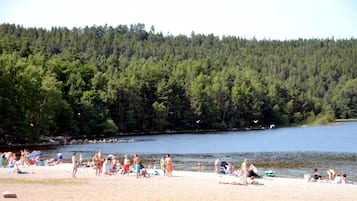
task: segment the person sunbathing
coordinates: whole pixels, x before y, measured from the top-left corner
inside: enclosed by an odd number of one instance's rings
[[[249,185],[247,184],[252,185],[265,185],[261,183],[260,183],[257,181],[256,181],[254,177],[252,177],[248,180],[250,181],[246,183],[244,182],[239,182],[235,181],[231,182],[219,182],[219,184],[224,184],[239,185]]]
[[[21,170],[18,165],[19,164],[15,164],[13,169],[13,173],[22,174],[29,174],[29,172],[27,172],[21,171]]]

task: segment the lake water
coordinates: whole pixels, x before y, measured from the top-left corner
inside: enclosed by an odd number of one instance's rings
[[[85,160],[91,159],[94,153],[100,150],[106,155],[113,154],[122,159],[125,154],[131,156],[136,153],[140,155],[146,165],[153,164],[159,167],[159,161],[161,156],[168,153],[173,157],[175,169],[184,170],[197,171],[197,162],[201,162],[201,170],[205,172],[213,172],[214,169],[213,164],[217,157],[231,163],[238,169],[244,158],[248,158],[249,161],[256,163],[259,171],[273,170],[277,176],[286,177],[295,177],[303,178],[304,173],[312,173],[314,167],[318,168],[321,174],[326,177],[326,170],[329,168],[335,169],[337,172],[346,173],[351,180],[357,181],[357,122],[348,122],[330,126],[302,127],[278,128],[267,130],[237,131],[207,133],[203,134],[173,134],[150,136],[124,137],[121,139],[132,139],[134,142],[122,143],[110,143],[60,146],[43,151],[45,157],[55,157],[58,152],[62,152],[66,159],[70,159],[72,151],[76,151],[77,155],[81,154]]]

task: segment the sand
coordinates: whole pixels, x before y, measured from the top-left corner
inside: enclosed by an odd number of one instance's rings
[[[0,197],[0,201],[5,200],[36,201],[63,201],[72,200],[81,201],[116,200],[136,200],[140,201],[151,200],[157,201],[164,200],[188,200],[192,201],[209,200],[247,200],[251,201],[260,200],[286,200],[332,201],[355,200],[357,195],[357,185],[345,184],[317,183],[306,182],[303,178],[298,179],[270,177],[257,180],[260,185],[241,185],[221,184],[224,183],[239,182],[239,178],[234,176],[220,175],[213,173],[207,173],[180,171],[174,171],[172,177],[162,176],[152,176],[149,178],[141,178],[137,179],[135,175],[129,175],[95,176],[95,171],[91,168],[80,168],[76,179],[71,178],[71,164],[63,164],[55,166],[36,166],[21,168],[30,174],[11,174],[9,168],[0,168],[0,194],[6,191],[16,193],[17,198],[8,198]]]

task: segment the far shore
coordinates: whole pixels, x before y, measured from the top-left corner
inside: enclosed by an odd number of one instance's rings
[[[199,200],[247,200],[251,201],[262,200],[288,201],[286,200],[333,201],[338,200],[342,201],[346,200],[354,200],[357,193],[357,185],[347,184],[335,184],[324,182],[308,182],[302,178],[298,179],[271,177],[266,177],[256,180],[256,184],[240,185],[241,180],[239,177],[209,173],[181,171],[174,171],[172,177],[160,175],[153,175],[149,178],[137,178],[133,175],[128,176],[119,174],[115,175],[104,175],[96,176],[95,171],[91,168],[80,168],[75,179],[71,177],[72,168],[72,164],[62,164],[54,166],[33,166],[20,168],[28,174],[21,174],[11,173],[11,168],[0,168],[0,193],[6,192],[14,192],[17,196],[16,200],[25,201],[45,201],[49,200],[58,201],[65,201],[74,200],[78,201],[117,200],[174,200],[190,200],[194,201]],[[0,201],[6,199],[1,196]],[[157,170],[160,174],[162,170]]]
[[[51,147],[61,145],[80,144],[93,143],[95,140],[95,143],[113,143],[117,139],[126,139],[130,140],[130,137],[146,136],[159,135],[165,135],[172,134],[172,135],[189,133],[194,134],[202,134],[207,133],[207,134],[215,132],[238,131],[263,130],[270,128],[265,127],[248,127],[246,128],[242,128],[220,129],[207,129],[185,130],[177,130],[155,131],[151,131],[145,132],[141,131],[139,132],[121,133],[93,136],[76,136],[75,138],[71,137],[62,136],[50,137],[47,138],[52,140],[48,141],[39,143],[17,144],[7,144],[9,145],[0,144],[0,151],[19,150],[25,148]]]

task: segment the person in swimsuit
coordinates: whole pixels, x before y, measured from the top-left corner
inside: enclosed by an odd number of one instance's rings
[[[334,169],[330,169],[328,170],[327,171],[328,177],[330,181],[333,181],[337,175],[336,171],[332,170]]]
[[[214,163],[215,171],[217,174],[219,173],[220,169],[220,160],[221,159],[217,158]]]
[[[160,160],[160,165],[162,172],[163,170],[163,174],[165,177],[166,173],[165,158],[165,157],[164,155]]]
[[[93,159],[93,163],[96,171],[96,175],[100,175],[100,171],[101,173],[100,168],[100,159],[98,155],[98,153],[96,153],[93,158],[92,161]]]
[[[100,161],[99,164],[99,174],[103,173],[102,172],[103,164],[104,163],[103,154],[101,150],[100,149],[98,153],[99,161]]]
[[[167,156],[165,160],[166,167],[167,173],[168,176],[172,176],[173,167],[172,166],[172,160],[169,153],[168,155],[167,153]]]
[[[254,163],[250,164],[250,166],[247,172],[247,177],[250,178],[252,177],[257,178],[259,177],[257,168],[256,167]]]
[[[76,152],[73,152],[72,155],[72,166],[73,164],[72,178],[76,178],[76,175],[78,167],[78,162],[76,158]]]
[[[241,165],[240,169],[240,173],[243,177],[243,181],[244,185],[247,185],[247,175],[248,171],[247,164],[248,160],[246,159],[245,158]]]
[[[137,178],[141,177],[140,176],[141,165],[140,164],[140,159],[137,153],[136,155],[135,153],[133,161],[135,166],[136,174]]]
[[[124,165],[124,170],[123,168],[124,172],[124,176],[126,174],[128,174],[128,176],[129,176],[130,160],[127,155],[125,155],[123,163]]]
[[[320,177],[322,177],[318,171],[317,167],[316,169],[315,167],[314,172],[313,179],[316,181],[320,179],[322,178]]]

